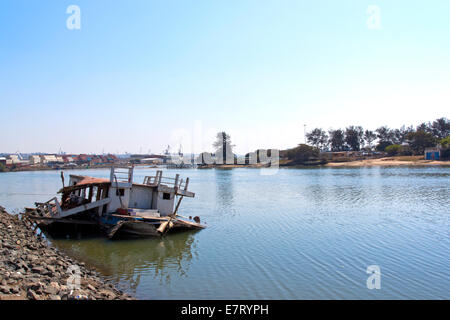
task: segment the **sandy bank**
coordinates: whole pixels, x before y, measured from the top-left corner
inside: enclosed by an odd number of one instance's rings
[[[268,167],[268,165],[266,164],[249,164],[251,165],[245,164],[247,165],[241,164],[224,164],[220,165],[212,164],[211,165],[207,165],[199,166],[198,169],[224,169],[243,168],[261,168]]]
[[[411,158],[406,158],[402,159],[401,157],[385,157],[387,158],[372,159],[368,159],[355,161],[345,162],[331,162],[325,165],[327,167],[363,167],[386,166],[450,166],[450,161],[436,161],[419,159]]]

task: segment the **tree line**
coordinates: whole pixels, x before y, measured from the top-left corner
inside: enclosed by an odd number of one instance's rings
[[[396,129],[392,129],[386,126],[382,126],[374,130],[365,130],[360,126],[350,126],[344,129],[332,129],[327,132],[320,128],[316,128],[306,134],[306,137],[309,144],[322,151],[374,151],[387,152],[391,154],[402,154],[406,155],[419,154],[423,154],[425,148],[433,147],[439,144],[443,145],[444,147],[448,146],[448,142],[450,134],[450,121],[443,117],[432,122],[422,123],[416,127],[411,126],[407,127],[403,126]]]

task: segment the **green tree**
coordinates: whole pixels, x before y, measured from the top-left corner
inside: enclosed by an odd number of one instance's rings
[[[436,120],[431,124],[431,131],[436,138],[441,139],[442,139],[450,135],[450,120],[447,119],[443,117]]]
[[[393,140],[393,134],[391,128],[390,130],[387,126],[384,126],[377,128],[375,131],[379,140],[379,143],[386,142],[384,143],[388,142],[392,144]]]
[[[431,124],[430,122],[426,123],[427,122],[425,122],[421,123],[418,127],[417,125],[416,131],[422,131],[428,133],[432,133],[432,129]]]
[[[306,134],[307,140],[308,142],[314,146],[319,149],[324,149],[328,144],[328,136],[326,132],[320,128],[317,128]]]
[[[377,136],[373,131],[369,130],[365,130],[364,135],[364,139],[366,142],[370,150],[372,150],[372,144],[377,138]]]
[[[318,148],[312,147],[304,144],[300,144],[298,147],[291,149],[287,150],[287,155],[288,159],[300,162],[304,162],[313,159],[317,159],[319,156],[320,152]]]
[[[393,131],[386,126],[378,127],[375,131],[377,135],[378,141],[378,143],[376,147],[376,150],[381,151],[385,151],[385,148],[393,144],[394,137],[393,136]]]
[[[344,150],[345,144],[344,138],[344,134],[343,130],[339,129],[335,130],[329,130],[329,141],[332,151],[340,151]]]
[[[363,138],[364,134],[363,128],[359,126],[350,126],[346,128],[345,135],[345,141],[348,146],[354,151],[359,151],[363,142]]]
[[[424,153],[425,148],[432,147],[436,145],[437,141],[435,137],[431,133],[420,130],[418,131],[409,133],[407,136],[407,140],[409,141],[409,144],[414,153],[418,155]]]
[[[391,142],[394,144],[399,144],[399,145],[403,144],[406,140],[407,134],[411,133],[409,132],[414,132],[414,128],[412,126],[407,128],[403,125],[400,129],[396,129],[391,131]]]

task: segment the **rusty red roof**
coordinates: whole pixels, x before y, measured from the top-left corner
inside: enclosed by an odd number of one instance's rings
[[[109,179],[103,178],[97,178],[91,177],[85,176],[87,177],[83,177],[83,179],[77,183],[77,186],[82,185],[92,184],[96,184],[109,183],[110,181]]]

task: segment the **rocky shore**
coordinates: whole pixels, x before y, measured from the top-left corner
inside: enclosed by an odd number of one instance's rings
[[[0,205],[0,300],[127,300],[133,298],[128,295],[116,289],[113,284],[109,283],[96,272],[85,267],[84,263],[79,262],[72,259],[48,244],[46,240],[36,234],[33,230],[31,225],[17,216],[8,214]]]

